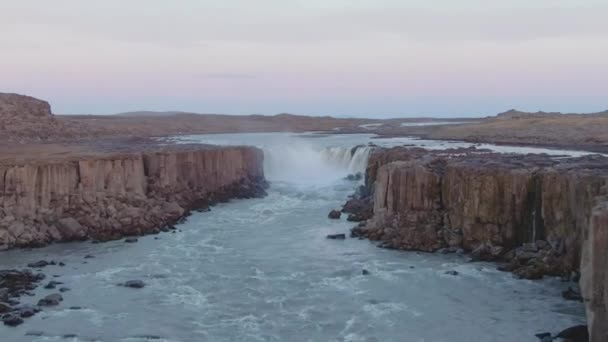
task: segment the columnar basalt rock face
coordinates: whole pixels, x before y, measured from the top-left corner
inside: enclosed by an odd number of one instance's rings
[[[595,207],[592,213],[591,220],[588,231],[586,232],[583,245],[583,254],[581,266],[581,285],[583,296],[586,306],[588,324],[591,341],[608,341],[608,199]]]
[[[547,275],[569,276],[573,271],[582,270],[581,282],[589,319],[589,328],[595,342],[608,340],[608,214],[608,202],[603,198],[608,192],[608,158],[596,156],[578,158],[554,159],[544,155],[520,156],[468,151],[433,152],[402,148],[387,150],[377,150],[370,159],[366,180],[368,188],[373,194],[373,218],[353,230],[353,234],[381,241],[383,246],[392,248],[433,252],[444,248],[448,250],[463,249],[479,260],[508,261],[504,270],[514,271],[518,276],[533,279]]]
[[[0,248],[43,245],[53,241],[67,241],[91,238],[103,240],[118,238],[122,236],[157,232],[167,224],[177,220],[190,210],[206,206],[218,200],[258,196],[264,194],[263,153],[256,148],[242,147],[213,148],[209,147],[197,147],[139,153],[120,154],[60,161],[28,163],[21,165],[0,165]]]

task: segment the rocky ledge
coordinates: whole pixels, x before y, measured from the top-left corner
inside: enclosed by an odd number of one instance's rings
[[[206,208],[213,203],[235,198],[246,198],[264,196],[266,183],[263,172],[263,151],[252,147],[219,147],[196,145],[176,145],[166,146],[157,145],[137,150],[49,159],[40,158],[33,161],[17,162],[0,161],[0,248],[43,246],[51,242],[92,239],[104,241],[130,236],[159,232],[182,218],[192,210]]]
[[[470,149],[435,152],[414,148],[376,149],[370,158],[366,174],[366,184],[357,198],[350,200],[346,207],[357,205],[366,220],[352,230],[353,235],[380,241],[382,247],[430,252],[470,252],[473,260],[502,262],[501,270],[510,271],[523,278],[536,279],[546,276],[560,276],[577,281],[579,277],[587,312],[591,341],[608,341],[608,228],[608,159],[597,155],[578,158],[557,158],[544,155],[505,155]]]

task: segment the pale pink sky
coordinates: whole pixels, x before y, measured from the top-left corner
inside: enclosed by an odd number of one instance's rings
[[[378,117],[432,115],[438,116],[485,115],[508,109],[590,112],[608,109],[608,3],[604,0],[458,0],[256,0],[209,1],[121,0],[85,1],[80,0],[18,1],[0,0],[0,92],[24,93],[50,100],[56,113],[109,113],[145,109],[245,114],[289,112],[303,114],[369,116]]]

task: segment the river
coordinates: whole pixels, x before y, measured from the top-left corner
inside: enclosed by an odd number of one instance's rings
[[[215,206],[210,212],[196,213],[180,226],[178,233],[141,237],[135,245],[117,241],[100,244],[82,243],[56,244],[42,249],[9,251],[1,254],[0,268],[17,268],[41,259],[64,261],[66,267],[50,266],[43,270],[50,279],[64,282],[72,290],[63,294],[64,301],[59,307],[46,309],[16,328],[0,327],[0,340],[5,341],[400,341],[414,342],[469,341],[491,342],[536,341],[534,333],[559,330],[585,321],[582,303],[563,301],[560,292],[569,285],[552,278],[539,281],[519,280],[488,263],[467,263],[466,257],[395,251],[378,248],[371,242],[357,239],[329,240],[324,236],[334,233],[348,233],[353,224],[343,220],[328,220],[327,215],[331,209],[338,209],[359,184],[345,179],[346,174],[363,171],[369,149],[360,147],[352,157],[351,147],[372,142],[382,145],[413,143],[437,149],[468,144],[397,139],[370,139],[371,135],[337,135],[323,136],[276,133],[272,134],[230,134],[181,137],[178,141],[227,144],[252,144],[265,149],[265,173],[271,184],[266,198],[233,201]],[[129,289],[115,284],[131,279],[141,279],[148,285],[142,289]],[[38,287],[35,297],[22,299],[32,303],[52,291]],[[42,336],[25,336],[35,330]],[[451,270],[459,272],[456,276],[444,273]],[[555,155],[565,152],[547,150]],[[78,336],[64,338],[67,333]]]

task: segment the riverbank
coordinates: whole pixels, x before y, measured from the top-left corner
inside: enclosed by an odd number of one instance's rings
[[[232,198],[246,198],[264,195],[265,182],[263,168],[263,154],[261,150],[251,147],[224,147],[197,145],[165,145],[150,143],[140,146],[112,141],[109,148],[87,149],[85,145],[66,153],[45,154],[45,145],[37,146],[38,155],[24,154],[0,160],[0,248],[43,246],[51,242],[91,239],[102,240],[116,239],[126,236],[158,232],[177,221],[192,210],[207,208],[210,204]],[[97,146],[106,146],[101,142],[96,142]]]
[[[394,249],[452,253],[460,250],[471,253],[473,260],[503,262],[502,270],[513,272],[521,278],[539,279],[546,275],[578,280],[578,272],[582,272],[580,277],[592,341],[601,341],[608,337],[608,322],[605,318],[606,306],[603,290],[608,285],[602,275],[607,262],[603,252],[608,246],[608,241],[600,232],[604,230],[608,189],[608,158],[595,155],[576,158],[552,158],[546,155],[506,155],[472,150],[430,151],[414,148],[395,148],[391,149],[376,149],[370,158],[366,173],[366,188],[358,199],[347,204],[345,208],[356,207],[354,215],[362,215],[368,220],[353,229],[353,235],[381,241],[383,247]]]

